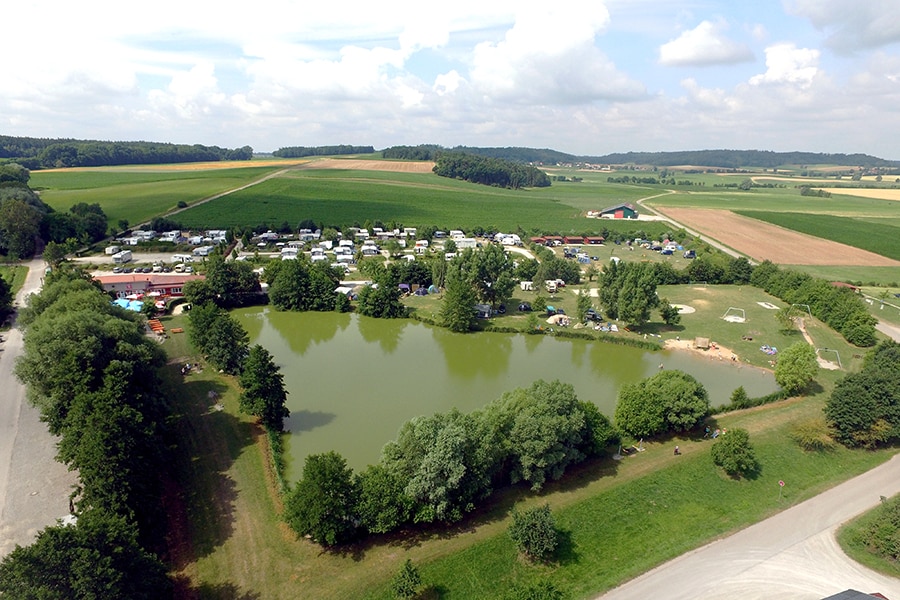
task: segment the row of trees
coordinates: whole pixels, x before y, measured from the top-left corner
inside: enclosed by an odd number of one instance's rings
[[[780,152],[753,150],[736,150],[721,149],[715,150],[660,152],[639,152],[615,153],[597,157],[583,157],[591,162],[620,165],[624,164],[653,165],[657,166],[698,165],[736,169],[751,167],[776,168],[789,165],[827,164],[832,165],[876,167],[889,167],[898,166],[897,161],[891,161],[863,154],[792,152]]]
[[[848,446],[873,448],[890,444],[900,440],[900,343],[885,340],[868,353],[860,372],[847,375],[836,386],[826,403],[825,415],[834,432],[834,437],[840,442]]]
[[[283,147],[273,152],[274,156],[282,158],[297,158],[311,156],[345,155],[354,154],[372,154],[375,150],[373,146],[333,145],[328,146],[306,147],[301,146],[291,147]]]
[[[547,187],[551,185],[550,178],[542,171],[534,167],[500,159],[483,157],[457,152],[442,152],[437,155],[434,171],[438,176],[460,179],[474,183],[514,189],[519,189],[525,187]]]
[[[801,272],[781,268],[769,261],[765,261],[753,269],[750,283],[758,287],[792,305],[800,305],[799,311],[808,306],[811,314],[839,332],[848,342],[861,347],[870,347],[876,343],[875,328],[877,321],[868,311],[861,297],[852,290]]]
[[[360,535],[386,533],[408,523],[456,522],[490,496],[495,486],[526,481],[533,490],[540,490],[547,481],[559,479],[569,467],[599,453],[618,439],[614,428],[592,403],[578,400],[571,385],[555,382],[536,381],[531,387],[508,392],[481,410],[466,415],[457,411],[412,419],[402,426],[396,440],[385,445],[380,462],[355,475],[340,455],[332,452],[307,457],[302,477],[285,500],[285,517],[298,535],[308,535],[324,546],[343,543]]]
[[[72,496],[77,525],[46,527],[30,547],[18,547],[0,563],[0,594],[15,597],[119,597],[142,598],[166,597],[172,592],[164,564],[144,547],[159,543],[159,522],[166,517],[160,510],[160,481],[156,474],[166,471],[165,424],[169,410],[156,372],[166,362],[158,346],[146,337],[140,317],[112,305],[104,292],[80,272],[61,269],[49,274],[44,288],[21,313],[20,322],[25,328],[24,354],[16,365],[16,375],[28,386],[29,400],[38,408],[51,433],[59,437],[57,458],[79,474],[79,484]]]
[[[54,139],[0,136],[0,159],[8,159],[32,169],[137,164],[155,164],[231,160],[251,160],[254,150],[249,146],[232,149],[196,144],[191,145],[137,141],[129,142],[118,142],[66,139]]]

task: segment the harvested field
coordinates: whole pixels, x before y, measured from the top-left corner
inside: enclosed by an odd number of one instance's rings
[[[876,199],[900,201],[900,189],[870,188],[821,188],[825,191],[835,194],[839,194]]]
[[[659,211],[690,228],[694,229],[758,261],[769,260],[777,264],[794,265],[890,266],[900,266],[900,262],[847,245],[803,234],[753,219],[737,215],[728,210],[688,208],[658,207]]]
[[[288,167],[295,166],[310,162],[310,158],[299,158],[297,159],[275,159],[244,161],[216,161],[161,164],[85,167],[75,167],[55,169],[40,169],[37,173],[74,172],[156,172],[172,172],[217,170],[256,167]]]
[[[310,168],[323,169],[342,169],[396,172],[409,173],[431,173],[435,162],[427,161],[400,161],[380,160],[328,158],[311,162],[306,166]]]

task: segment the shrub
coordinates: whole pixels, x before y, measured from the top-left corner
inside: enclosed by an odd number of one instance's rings
[[[615,415],[616,426],[625,432],[635,437],[651,436],[669,431],[686,431],[692,428],[706,416],[709,410],[709,402],[706,390],[699,382],[690,375],[681,371],[673,370],[661,372],[636,384],[623,386],[619,394]]]
[[[558,543],[558,534],[555,528],[555,524],[548,504],[521,512],[514,510],[512,515],[513,521],[509,529],[509,534],[519,551],[532,560],[545,560],[553,555]]]
[[[726,434],[719,437],[712,447],[711,452],[714,463],[722,468],[732,477],[746,476],[758,470],[759,466],[755,453],[749,441],[749,433],[744,429],[738,428],[730,431]]]
[[[835,447],[835,443],[831,436],[832,431],[828,425],[822,417],[815,417],[794,424],[790,432],[790,437],[803,449],[809,451],[818,451],[829,450]]]
[[[392,581],[391,586],[393,593],[397,598],[402,599],[414,598],[418,593],[421,583],[421,578],[417,568],[413,564],[411,560],[407,559]]]

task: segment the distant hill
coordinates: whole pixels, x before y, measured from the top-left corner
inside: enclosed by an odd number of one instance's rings
[[[877,167],[887,168],[900,166],[900,161],[892,161],[864,154],[837,154],[802,152],[778,152],[755,150],[721,150],[710,150],[667,152],[638,152],[616,153],[593,157],[578,157],[585,162],[608,164],[636,164],[666,167],[681,165],[693,165],[734,169],[754,167],[759,168],[773,168],[791,165],[831,165],[868,168]]]
[[[251,160],[254,150],[249,146],[233,149],[196,144],[190,145],[139,141],[119,142],[88,140],[21,137],[0,135],[0,162],[15,162],[31,170],[46,168],[177,163],[228,160]]]

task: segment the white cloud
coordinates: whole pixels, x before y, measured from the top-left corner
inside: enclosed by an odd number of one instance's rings
[[[517,14],[515,23],[499,42],[484,42],[475,46],[469,80],[473,87],[492,101],[547,104],[588,102],[601,99],[638,97],[645,93],[643,85],[616,69],[615,65],[595,46],[595,36],[609,24],[609,14],[604,5],[589,1],[580,1],[576,7],[571,4],[543,4],[528,7]]]
[[[753,54],[748,46],[728,39],[724,34],[728,26],[722,22],[717,24],[704,20],[693,29],[684,32],[677,38],[660,46],[659,51],[659,63],[666,66],[701,66],[721,64],[731,64],[753,60]]]
[[[780,43],[765,48],[767,72],[750,78],[751,85],[779,83],[797,84],[801,86],[809,86],[819,72],[818,64],[820,53],[817,49],[797,48],[793,43]]]
[[[880,47],[900,42],[900,21],[897,17],[897,0],[866,0],[861,2],[857,0],[784,0],[787,10],[797,15],[807,18],[816,28],[829,32],[828,45],[836,50],[843,52],[850,52],[861,49]]]

